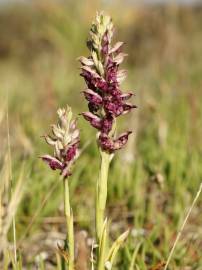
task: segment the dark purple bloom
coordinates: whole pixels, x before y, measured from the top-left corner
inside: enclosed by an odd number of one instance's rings
[[[81,74],[84,78],[88,89],[83,91],[84,95],[88,102],[89,112],[82,113],[85,119],[95,128],[99,130],[99,144],[103,151],[113,152],[123,147],[126,143],[131,132],[127,132],[116,139],[114,139],[116,118],[129,112],[137,106],[125,102],[133,96],[133,93],[123,93],[120,88],[120,85],[125,78],[127,73],[126,70],[121,70],[118,68],[128,54],[123,53],[122,50],[123,42],[118,42],[114,45],[112,45],[112,40],[114,29],[111,19],[102,13],[97,15],[96,20],[91,27],[90,38],[88,44],[91,54],[88,58],[82,57],[79,59],[81,63]]]

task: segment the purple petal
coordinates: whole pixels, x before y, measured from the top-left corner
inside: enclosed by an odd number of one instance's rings
[[[103,91],[107,91],[108,86],[107,83],[107,82],[100,78],[100,79],[95,80],[95,86]]]
[[[71,161],[73,160],[76,155],[78,143],[76,143],[70,147],[67,151],[66,156],[66,161],[70,162]]]
[[[114,86],[108,88],[109,92],[112,96],[116,97],[120,96],[120,100],[121,98],[121,90],[118,89],[117,86],[113,87]]]
[[[102,133],[99,137],[99,142],[102,149],[103,150],[108,152],[111,153],[114,151],[113,148],[113,142],[107,135]]]
[[[107,116],[107,117],[102,120],[102,132],[107,134],[111,131],[113,123],[113,117],[110,115]]]
[[[107,69],[106,77],[106,81],[109,83],[117,82],[117,66],[114,65],[110,67]]]
[[[103,104],[102,103],[102,97],[98,94],[92,90],[91,89],[87,89],[83,91],[83,92],[85,96],[88,101],[97,105]]]
[[[107,102],[104,104],[104,108],[106,112],[111,114],[115,116],[118,116],[122,114],[123,113],[123,109],[122,104],[116,101],[115,101],[111,100],[113,101]]]
[[[103,150],[109,152],[109,153],[113,153],[113,152],[122,148],[127,143],[129,135],[133,132],[129,131],[128,131],[119,136],[116,140],[113,140],[110,138],[105,134],[101,134],[99,138],[100,145]]]
[[[49,155],[43,155],[45,156],[41,156],[42,160],[46,162],[50,167],[51,169],[56,170],[56,169],[63,170],[64,166],[64,164],[57,159]]]
[[[86,112],[82,113],[82,114],[87,121],[89,121],[92,126],[98,129],[100,129],[102,126],[102,120],[97,116],[90,112]]]
[[[84,70],[82,67],[83,70],[81,74],[80,75],[85,78],[86,83],[89,89],[94,90],[96,90],[98,88],[104,91],[106,91],[107,87],[107,82],[102,78],[94,71],[87,67],[86,66]]]
[[[114,149],[117,150],[123,148],[123,146],[127,143],[129,135],[133,132],[131,131],[127,131],[129,132],[126,132],[120,135],[114,142]]]

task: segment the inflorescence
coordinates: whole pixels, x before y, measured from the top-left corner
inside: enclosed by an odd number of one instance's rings
[[[72,112],[70,106],[65,109],[59,109],[57,112],[59,119],[57,125],[52,125],[52,135],[45,135],[44,137],[47,143],[48,144],[54,147],[54,152],[53,156],[49,155],[43,155],[41,158],[46,162],[47,162],[51,169],[55,170],[57,169],[61,171],[61,175],[65,178],[71,175],[71,168],[75,160],[77,159],[79,151],[78,149],[79,139],[79,131],[76,126],[76,119],[72,120]]]
[[[119,70],[119,66],[123,61],[126,55],[122,50],[123,42],[118,42],[114,45],[112,45],[112,40],[114,29],[112,21],[110,17],[102,13],[97,14],[95,22],[92,25],[90,33],[90,39],[86,42],[91,54],[88,58],[84,57],[80,57],[79,59],[81,63],[81,74],[84,78],[87,86],[83,93],[88,103],[89,112],[83,112],[82,114],[87,121],[95,128],[99,130],[98,143],[102,150],[112,154],[116,150],[120,149],[128,142],[128,137],[132,132],[128,131],[115,138],[116,124],[116,118],[131,111],[131,109],[136,108],[136,106],[126,102],[129,99],[133,96],[133,92],[123,93],[120,88],[120,85],[126,77],[126,70]]]

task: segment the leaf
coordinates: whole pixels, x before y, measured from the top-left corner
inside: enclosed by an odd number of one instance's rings
[[[117,239],[113,244],[109,252],[108,257],[106,263],[106,265],[110,265],[111,269],[116,255],[120,247],[127,238],[129,234],[129,230],[127,230],[127,231],[120,235]],[[109,269],[109,266],[108,267]]]
[[[136,247],[133,253],[130,265],[129,270],[133,270],[134,268],[135,262],[137,255],[137,254],[142,243],[139,243]]]

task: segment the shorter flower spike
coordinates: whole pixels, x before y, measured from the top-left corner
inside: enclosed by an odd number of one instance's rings
[[[60,170],[62,176],[65,178],[71,175],[71,168],[73,164],[78,157],[79,132],[79,131],[76,127],[76,120],[72,120],[72,113],[71,109],[68,105],[66,109],[59,109],[57,112],[59,119],[57,125],[52,125],[52,135],[45,135],[44,137],[47,143],[54,148],[54,152],[53,156],[49,155],[45,155],[41,156],[42,160],[48,164],[52,170]]]

